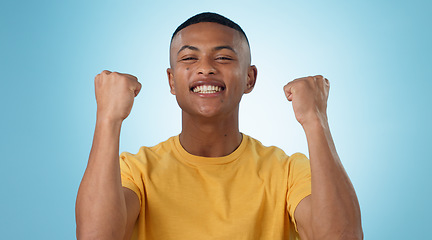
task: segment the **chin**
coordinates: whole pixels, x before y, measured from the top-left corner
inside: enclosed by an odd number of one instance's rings
[[[227,117],[231,115],[235,114],[236,110],[238,115],[238,109],[234,108],[227,108],[226,104],[221,104],[221,101],[217,100],[218,101],[213,101],[197,102],[186,104],[179,104],[180,108],[182,109],[183,115],[186,115],[190,117],[197,118],[209,118],[207,119],[214,118]]]
[[[197,116],[199,116],[207,118],[213,118],[218,116],[222,114],[221,113],[220,109],[216,109],[211,107],[201,107],[196,113]]]
[[[209,119],[214,118],[218,118],[218,117],[223,115],[221,109],[215,107],[207,106],[202,106],[198,107],[197,105],[197,107],[190,109],[183,109],[182,112],[187,115],[194,118],[207,118]]]

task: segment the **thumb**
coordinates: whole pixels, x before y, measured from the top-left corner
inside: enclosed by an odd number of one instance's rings
[[[135,86],[134,93],[135,98],[139,93],[142,87],[142,84],[141,83],[137,81]]]
[[[290,83],[289,83],[285,85],[283,89],[284,89],[284,92],[286,97],[288,101],[292,101],[293,95],[291,85]]]

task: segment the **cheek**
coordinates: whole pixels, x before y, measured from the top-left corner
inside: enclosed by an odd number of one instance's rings
[[[177,69],[174,74],[175,83],[176,87],[178,87],[180,88],[185,86],[188,85],[188,81],[191,71],[189,67],[185,68],[179,69]]]
[[[231,77],[234,81],[235,79],[235,86],[236,90],[243,91],[244,91],[247,83],[247,79],[248,77],[247,72],[242,69],[234,72],[233,72]]]

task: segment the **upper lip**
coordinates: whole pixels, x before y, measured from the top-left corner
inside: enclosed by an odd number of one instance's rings
[[[193,90],[195,87],[204,85],[217,86],[222,88],[223,91],[225,88],[225,84],[222,82],[218,80],[212,79],[199,79],[201,80],[194,81],[190,86],[190,90]]]

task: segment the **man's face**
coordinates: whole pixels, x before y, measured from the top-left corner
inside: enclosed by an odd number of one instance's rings
[[[170,50],[170,61],[171,67],[167,70],[171,91],[176,97],[179,105],[183,111],[191,115],[210,117],[238,112],[238,106],[243,94],[248,93],[252,90],[255,82],[257,72],[255,66],[250,66],[250,54],[249,47],[244,37],[236,30],[220,24],[203,22],[191,25],[181,30],[173,39]]]

